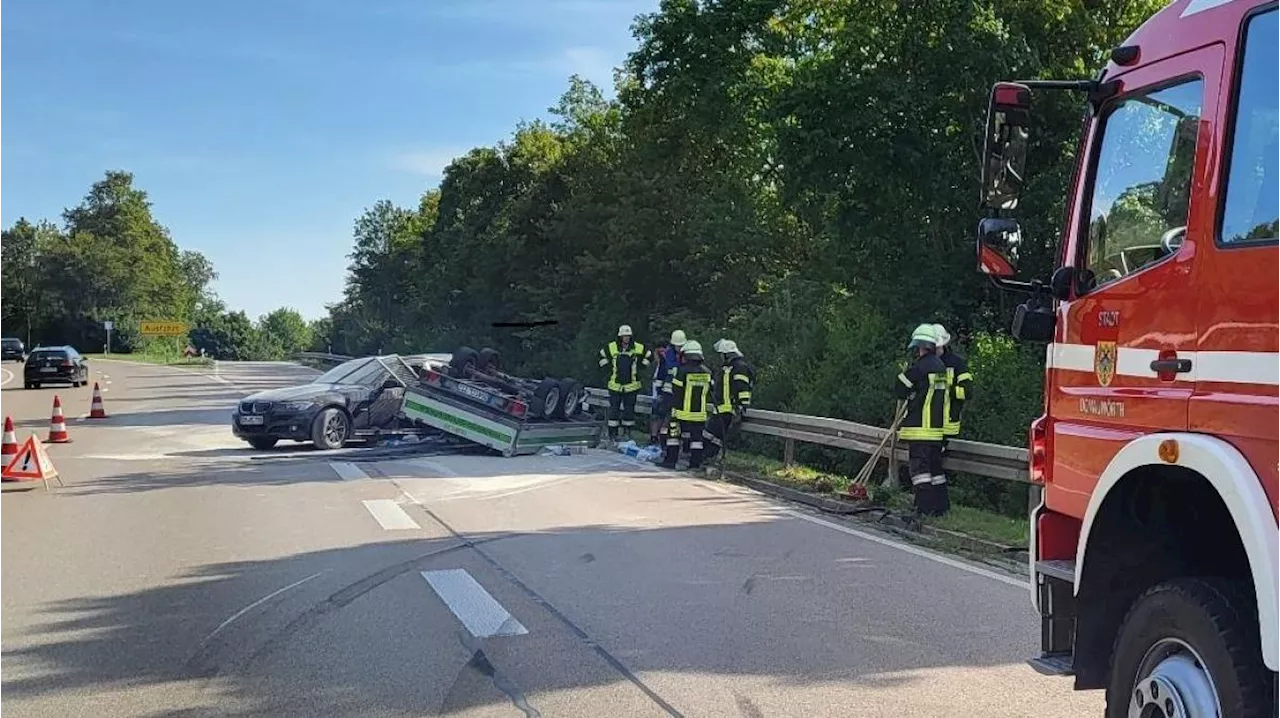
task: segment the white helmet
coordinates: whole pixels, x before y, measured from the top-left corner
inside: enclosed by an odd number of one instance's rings
[[[702,352],[702,348],[699,342],[691,340],[684,343],[683,348],[683,354],[687,357],[696,357],[701,358],[703,354]]]
[[[952,337],[941,324],[934,324],[933,327],[934,333],[936,337],[936,346],[940,348],[946,346],[950,341]]]
[[[677,329],[672,332],[670,339],[670,344],[678,348],[683,347],[687,342],[686,334],[683,330]]]
[[[732,340],[722,338],[716,342],[712,349],[721,354],[741,354],[735,342]]]
[[[620,325],[617,332],[617,336],[622,337],[629,337],[633,335],[632,328],[628,325]]]

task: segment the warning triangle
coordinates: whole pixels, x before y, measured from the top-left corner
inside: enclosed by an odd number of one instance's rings
[[[19,451],[0,473],[0,480],[10,481],[37,480],[53,478],[57,476],[57,472],[45,450],[43,445],[36,436],[32,435],[28,438]]]

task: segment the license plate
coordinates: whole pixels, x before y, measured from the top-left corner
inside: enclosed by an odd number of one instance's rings
[[[241,425],[262,425],[264,421],[264,416],[246,415],[245,416],[241,416],[239,420]]]
[[[465,395],[486,403],[489,397],[486,393],[468,385],[464,384],[458,384],[458,391]]]
[[[57,371],[56,367],[43,367],[39,370],[43,373],[54,373]]]

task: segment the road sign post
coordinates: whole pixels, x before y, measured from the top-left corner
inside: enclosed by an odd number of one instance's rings
[[[110,347],[111,333],[113,329],[113,320],[104,320],[103,324],[106,334],[106,342],[104,352],[106,354],[110,354]]]

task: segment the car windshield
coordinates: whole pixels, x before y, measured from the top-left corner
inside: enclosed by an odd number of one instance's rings
[[[341,381],[346,377],[364,366],[372,360],[371,358],[363,358],[347,361],[327,371],[315,379],[312,383],[325,383],[329,384],[340,383],[349,383]]]
[[[20,340],[16,339],[2,339],[0,344],[5,348],[17,348],[21,346]]]

